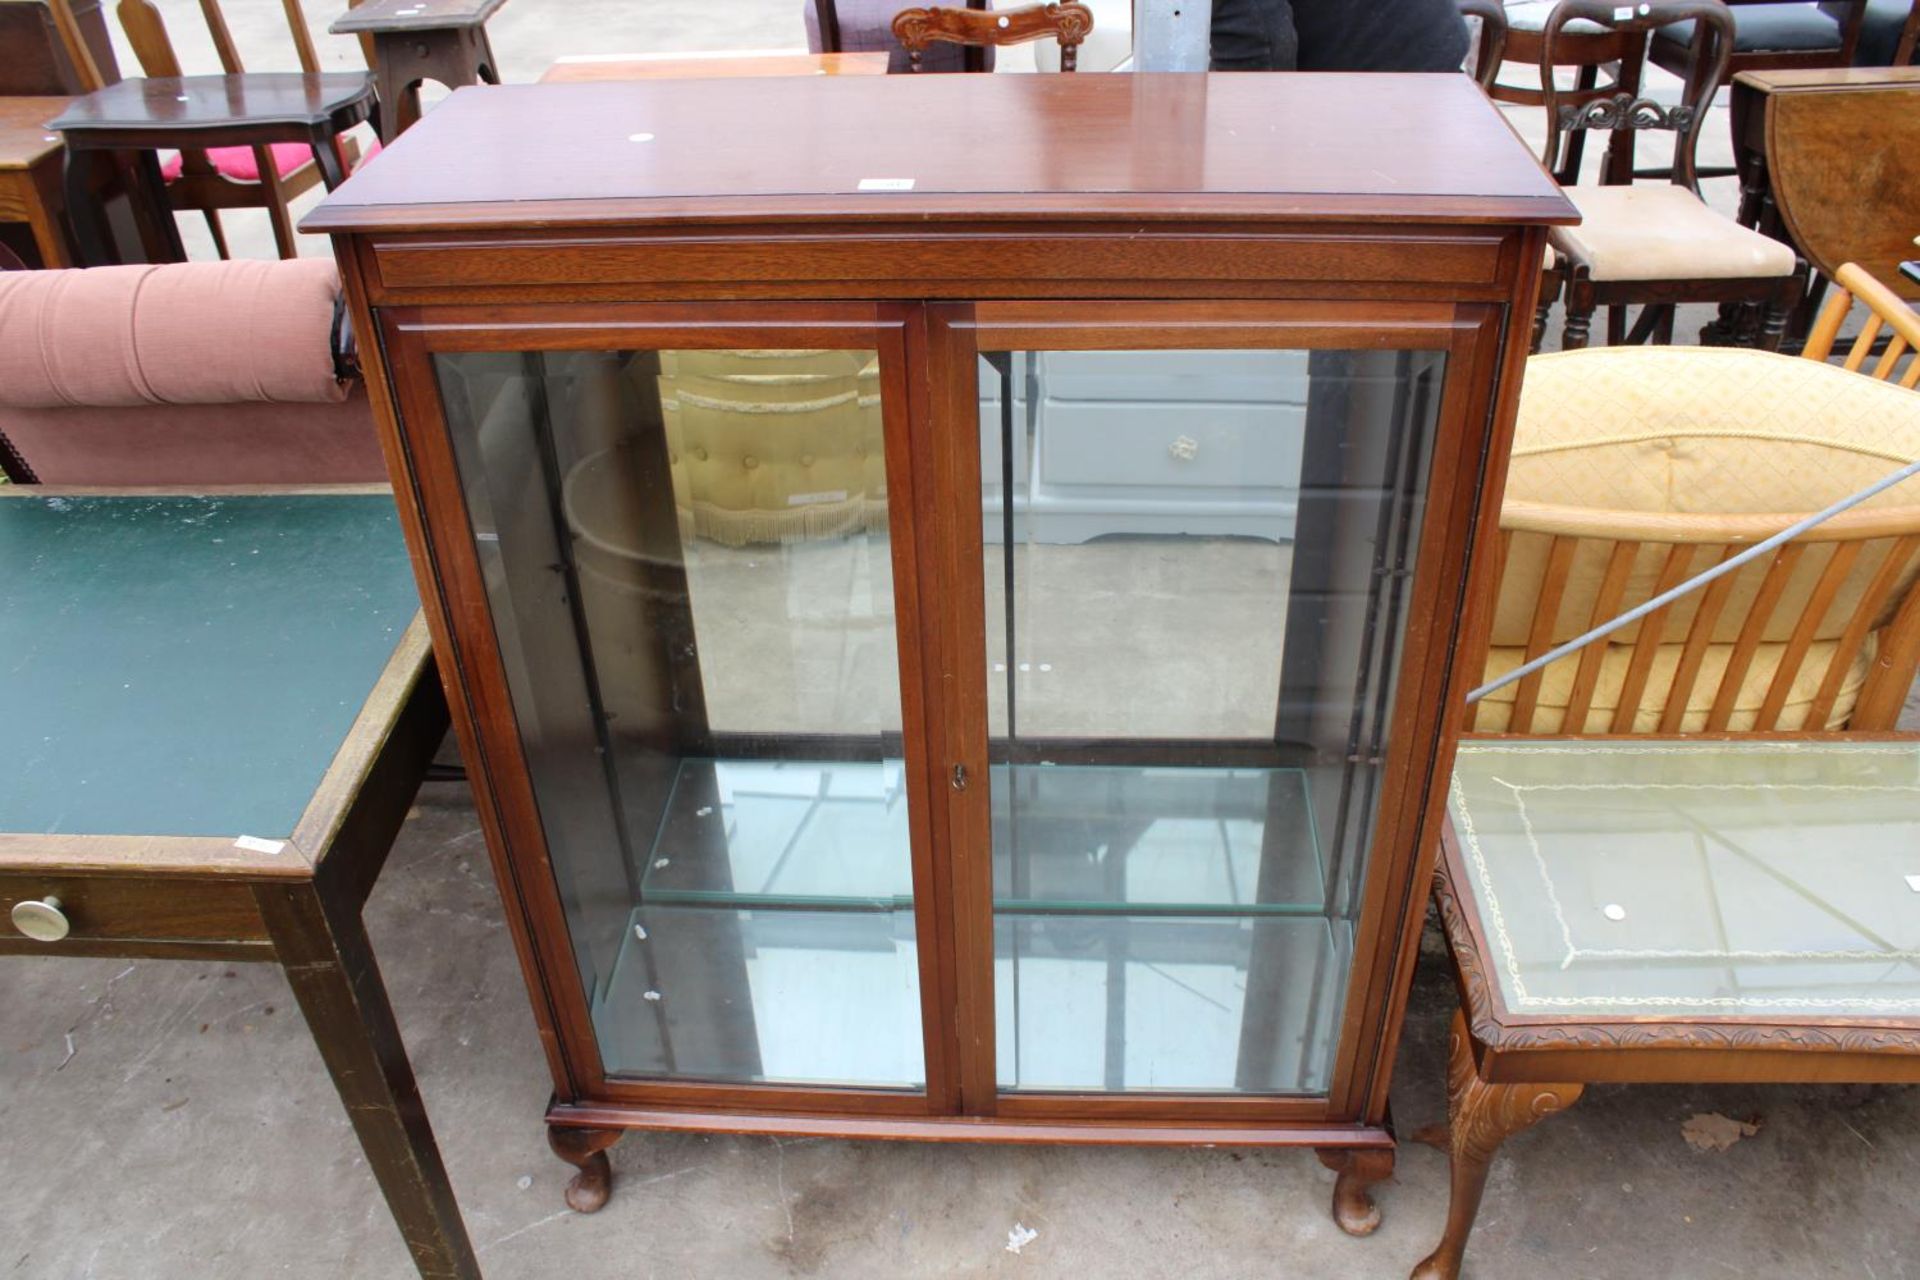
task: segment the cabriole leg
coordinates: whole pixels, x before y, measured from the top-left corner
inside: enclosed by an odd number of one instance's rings
[[[609,1198],[611,1186],[611,1166],[607,1151],[624,1136],[624,1130],[550,1126],[548,1132],[549,1145],[555,1154],[578,1170],[566,1188],[565,1199],[569,1207],[582,1214],[594,1213],[603,1207]]]
[[[1380,1212],[1371,1195],[1372,1187],[1392,1177],[1396,1152],[1391,1148],[1317,1148],[1316,1153],[1322,1164],[1338,1174],[1332,1198],[1332,1216],[1342,1230],[1353,1236],[1367,1236],[1378,1228],[1381,1218]]]
[[[1456,1011],[1451,1030],[1449,1070],[1449,1114],[1450,1198],[1444,1235],[1435,1250],[1412,1271],[1413,1280],[1455,1280],[1482,1197],[1491,1162],[1500,1144],[1508,1137],[1573,1104],[1584,1090],[1581,1084],[1492,1084],[1479,1079],[1464,1014]]]

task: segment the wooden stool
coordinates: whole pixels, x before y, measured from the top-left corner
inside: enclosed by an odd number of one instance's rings
[[[369,61],[374,67],[380,105],[379,128],[382,144],[389,143],[420,118],[420,86],[429,79],[453,88],[481,83],[500,84],[499,69],[483,24],[506,0],[355,0],[347,12],[329,27],[330,34],[360,36],[364,45],[370,42]]]

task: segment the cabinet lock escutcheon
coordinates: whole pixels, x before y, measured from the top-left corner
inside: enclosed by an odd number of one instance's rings
[[[968,784],[968,772],[964,764],[957,763],[952,766],[950,778],[952,787],[955,791],[965,791]]]

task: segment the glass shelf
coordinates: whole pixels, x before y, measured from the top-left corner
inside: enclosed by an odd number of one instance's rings
[[[649,906],[710,906],[734,909],[833,911],[911,911],[912,893],[904,767],[900,761],[850,762],[690,759],[679,761],[658,830],[643,860],[640,901]]]
[[[1332,917],[1085,915],[1012,915],[1002,911],[996,916],[997,1076],[1001,1089],[1024,1092],[1092,1091],[1313,1094],[1326,1089],[1340,1000],[1353,953],[1351,922]]]
[[[996,910],[1010,914],[1223,917],[1320,915],[1326,910],[1324,866],[1304,770],[1004,765],[992,768]],[[912,895],[902,763],[686,759],[676,769],[661,823],[642,864],[640,900],[650,906],[827,912],[911,910]]]

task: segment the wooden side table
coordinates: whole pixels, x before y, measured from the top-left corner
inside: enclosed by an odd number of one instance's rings
[[[364,903],[448,723],[391,498],[384,490],[114,495],[0,486],[0,563],[33,568],[0,576],[0,828],[0,954],[243,960],[281,964],[422,1277],[475,1280],[480,1274],[360,917]]]
[[[1911,252],[1915,208],[1920,205],[1920,170],[1912,161],[1913,148],[1920,143],[1920,67],[1749,71],[1735,77],[1731,100],[1736,162],[1742,185],[1740,216],[1743,223],[1792,245],[1827,277],[1844,262],[1856,262],[1909,297],[1920,297],[1920,289],[1899,279],[1898,263]]]
[[[353,0],[350,9],[329,27],[330,34],[359,36],[370,42],[380,105],[379,130],[383,144],[390,142],[420,118],[420,87],[428,79],[453,88],[481,83],[500,84],[497,63],[486,34],[485,23],[507,0]]]
[[[145,180],[137,185],[148,200],[162,206],[147,212],[163,230],[175,260],[185,257],[170,209],[163,202],[165,186],[153,153],[160,148],[200,149],[300,141],[311,146],[326,187],[331,191],[346,178],[337,143],[339,136],[371,116],[375,101],[372,77],[365,73],[247,73],[232,75],[144,78],[121,81],[76,99],[48,128],[63,133],[67,149],[66,186],[68,208],[84,265],[108,261],[99,209],[87,197],[94,153],[138,152]]]
[[[66,205],[61,174],[65,152],[59,136],[44,125],[63,111],[69,100],[63,97],[0,97],[0,222],[24,222],[30,227],[44,267],[64,267],[73,265],[63,221]]]
[[[1448,1086],[1451,1199],[1443,1240],[1413,1273],[1422,1280],[1457,1276],[1492,1161],[1501,1141],[1577,1101],[1587,1083],[1920,1083],[1920,778],[1920,738],[1807,735],[1792,738],[1467,740],[1457,756],[1435,895],[1455,963],[1462,1005],[1453,1022]]]

